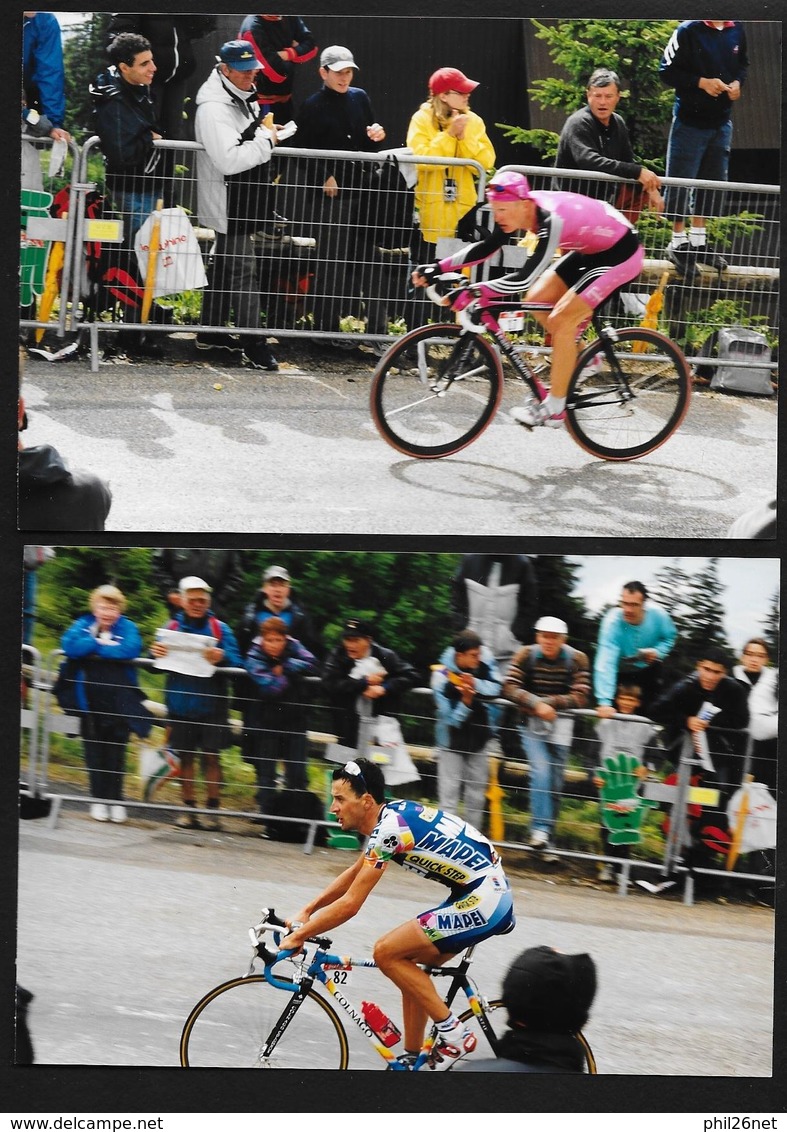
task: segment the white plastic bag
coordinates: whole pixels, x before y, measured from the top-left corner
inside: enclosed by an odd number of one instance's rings
[[[756,781],[748,783],[737,790],[730,800],[727,811],[729,828],[733,830],[737,828],[744,797],[747,801],[747,805],[740,848],[742,854],[776,847],[776,830],[777,804],[765,784]]]
[[[201,288],[207,286],[207,278],[198,242],[187,214],[182,208],[174,207],[152,212],[138,231],[134,240],[141,278],[146,280],[151,239],[155,222],[160,221],[159,240],[153,298]]]

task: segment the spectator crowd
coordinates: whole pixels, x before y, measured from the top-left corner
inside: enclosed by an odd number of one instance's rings
[[[698,651],[694,672],[678,677],[668,666],[678,635],[671,616],[649,598],[646,586],[635,580],[623,585],[618,603],[601,620],[598,638],[587,652],[570,643],[567,622],[541,609],[533,563],[527,556],[463,556],[450,585],[454,609],[463,611],[470,583],[474,624],[447,631],[444,647],[437,642],[428,674],[377,637],[365,618],[347,614],[335,644],[328,648],[287,568],[267,565],[233,629],[216,595],[233,593],[235,609],[243,599],[241,562],[234,551],[161,549],[154,554],[154,579],[169,614],[146,649],[118,588],[102,584],[61,638],[65,659],[55,690],[62,707],[79,715],[95,819],[125,821],[122,789],[126,747],[132,732],[145,738],[156,721],[167,729],[163,745],[178,764],[183,804],[177,827],[218,829],[222,781],[222,751],[236,745],[255,773],[259,831],[264,834],[284,795],[298,817],[297,798],[310,805],[308,732],[326,709],[336,741],[324,753],[338,761],[375,751],[390,785],[417,781],[420,773],[405,754],[409,775],[394,777],[395,754],[379,738],[394,726],[394,746],[406,747],[414,729],[422,742],[424,721],[432,716],[431,760],[439,803],[481,830],[489,827],[492,772],[505,762],[526,770],[531,849],[549,861],[564,838],[571,845],[570,819],[560,825],[569,763],[585,768],[599,792],[603,880],[615,879],[614,863],[638,843],[647,803],[641,788],[690,761],[693,784],[713,788],[719,798],[709,813],[692,815],[698,849],[708,842],[705,826],[713,826],[713,852],[730,846],[727,804],[750,775],[775,793],[779,674],[771,665],[771,649],[761,636],[746,641],[738,663],[714,643]],[[165,676],[163,720],[155,721],[139,689],[134,659],[144,658]],[[433,701],[432,713],[404,698],[416,687]],[[198,801],[198,763],[204,783],[204,806]],[[198,564],[211,579],[185,573]]]
[[[275,370],[279,365],[262,333],[262,294],[273,308],[279,296],[315,331],[328,335],[343,328],[348,318],[371,334],[385,335],[394,321],[416,325],[427,318],[426,301],[411,288],[412,268],[436,258],[438,239],[478,239],[478,172],[493,170],[497,155],[483,120],[469,105],[479,83],[455,67],[441,66],[425,78],[425,101],[413,111],[404,141],[410,154],[430,161],[402,167],[411,174],[403,177],[390,164],[351,159],[349,155],[380,155],[393,145],[366,89],[355,84],[362,67],[348,45],[319,46],[302,17],[249,14],[240,21],[236,37],[222,44],[187,113],[186,83],[198,67],[194,44],[216,30],[215,16],[115,13],[109,25],[105,66],[90,84],[95,129],[106,164],[106,197],[124,222],[123,247],[115,253],[113,301],[119,300],[118,271],[125,277],[124,321],[139,324],[143,281],[136,262],[137,234],[159,201],[170,207],[179,191],[172,148],[158,144],[195,140],[202,146],[196,161],[196,201],[183,201],[214,234],[200,321],[211,329],[197,335],[198,349],[233,351],[254,369]],[[655,66],[663,82],[677,91],[667,159],[667,174],[727,179],[734,103],[740,98],[748,67],[745,30],[738,21],[683,21]],[[624,118],[615,111],[621,94],[619,76],[608,67],[596,67],[587,79],[586,104],[568,118],[560,137],[556,166],[612,173],[635,183],[613,200],[629,220],[644,206],[665,211],[659,176],[635,157]],[[23,129],[29,135],[64,143],[65,79],[57,19],[52,13],[24,13]],[[719,254],[706,246],[705,216],[712,210],[709,196],[668,193],[665,207],[675,226],[668,253],[681,276],[691,277],[696,261],[727,270]],[[265,252],[265,240],[291,221],[294,232],[313,233],[316,255],[308,266],[290,263],[275,240]],[[125,333],[126,353],[156,357],[161,342],[136,328]],[[323,86],[298,104],[294,83],[299,68],[317,66]],[[38,152],[29,143],[23,147],[23,184],[41,186]],[[271,162],[277,147],[289,144],[317,152],[314,158]]]

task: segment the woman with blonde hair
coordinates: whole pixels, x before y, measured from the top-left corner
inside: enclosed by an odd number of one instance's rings
[[[69,698],[81,718],[81,734],[88,773],[90,795],[94,800],[89,812],[96,821],[126,822],[126,811],[122,804],[126,748],[131,731],[143,737],[150,733],[151,715],[143,705],[135,668],[129,663],[142,652],[142,639],[136,625],[124,615],[126,597],[115,585],[102,585],[92,591],[89,600],[90,612],[79,617],[61,637],[61,646],[71,665]]]
[[[480,85],[455,68],[443,67],[434,72],[429,80],[428,98],[412,116],[408,129],[407,144],[416,156],[472,159],[488,171],[495,163],[495,152],[482,119],[469,108],[469,95]],[[412,262],[417,264],[436,258],[436,242],[441,237],[453,237],[462,218],[472,211],[477,202],[476,171],[470,166],[428,164],[417,167],[418,177],[415,189],[415,204],[421,230],[415,230],[411,251]]]

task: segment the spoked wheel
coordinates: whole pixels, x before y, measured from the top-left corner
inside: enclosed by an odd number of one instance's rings
[[[477,1039],[476,1049],[470,1054],[465,1056],[462,1060],[472,1060],[496,1056],[500,1053],[497,1048],[493,1048],[478,1018],[470,1008],[460,1015],[460,1021],[465,1024],[469,1024]],[[508,1014],[503,1002],[495,999],[486,1005],[486,1016],[494,1031],[495,1040],[499,1041],[507,1027]],[[583,1033],[579,1032],[574,1035],[582,1050],[588,1073],[597,1074],[596,1061],[590,1046]]]
[[[480,336],[466,333],[454,324],[421,327],[407,334],[390,349],[378,366],[371,386],[371,411],[377,429],[388,443],[404,454],[419,458],[436,458],[456,453],[476,439],[491,421],[499,405],[503,387],[502,367],[498,355],[490,344]]]
[[[260,974],[232,980],[214,988],[195,1006],[185,1024],[180,1042],[180,1064],[185,1067],[316,1069],[347,1069],[349,1055],[347,1037],[341,1022],[333,1007],[314,990],[310,990],[273,1050],[266,1056],[266,1045],[279,1020],[292,1001],[292,996],[273,987]]]
[[[657,332],[639,328],[617,330],[617,340],[606,344],[599,340],[591,344],[580,356],[569,389],[566,410],[568,431],[580,446],[593,455],[612,461],[632,460],[653,452],[671,436],[683,421],[690,402],[691,380],[688,366],[682,353],[669,339]],[[614,352],[615,362],[613,366],[606,352],[609,347]]]

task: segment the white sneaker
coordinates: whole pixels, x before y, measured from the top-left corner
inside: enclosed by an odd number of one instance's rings
[[[549,836],[547,832],[542,830],[537,829],[532,831],[529,844],[531,848],[541,849],[547,846],[549,842]]]
[[[124,806],[120,805],[112,805],[110,809],[110,820],[115,823],[125,823],[127,820],[127,814]]]
[[[541,402],[514,408],[510,411],[510,415],[513,420],[528,428],[543,427],[558,428],[562,427],[565,421],[565,410],[557,414],[551,414],[545,404]]]
[[[104,803],[95,803],[90,806],[90,816],[95,820],[103,822],[110,820],[109,808]]]

